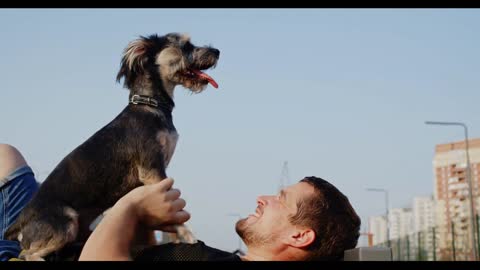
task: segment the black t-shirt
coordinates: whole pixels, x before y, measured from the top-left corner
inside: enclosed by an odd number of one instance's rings
[[[170,243],[147,247],[137,252],[133,256],[135,261],[147,261],[151,262],[160,261],[241,261],[240,257],[235,254],[210,247],[206,245],[203,241],[199,241],[195,244],[176,243]]]
[[[132,250],[131,255],[134,261],[146,261],[150,262],[161,261],[241,261],[240,257],[233,253],[224,251],[207,246],[204,242],[199,241],[195,244],[187,244],[181,243],[177,244],[173,243],[169,243],[160,245],[143,247],[137,247]],[[45,261],[77,261],[81,253],[84,243],[69,243],[61,250],[53,253],[45,257]]]

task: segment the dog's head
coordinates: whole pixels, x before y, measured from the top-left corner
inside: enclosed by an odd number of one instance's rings
[[[212,67],[216,66],[220,52],[218,49],[208,46],[202,47],[198,47],[192,44],[188,35],[175,33],[171,33],[164,36],[153,35],[146,37],[141,36],[140,38],[129,43],[125,49],[121,62],[121,66],[117,76],[117,82],[124,76],[124,86],[132,91],[138,88],[164,89],[173,98],[173,90],[176,85],[181,85],[195,93],[203,91],[209,83],[216,88],[218,87],[217,83],[203,71]]]

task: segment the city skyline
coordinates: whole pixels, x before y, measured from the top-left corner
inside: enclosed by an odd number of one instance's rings
[[[468,141],[469,149],[469,159],[471,171],[474,204],[473,219],[469,207],[469,192],[466,156],[466,141],[457,141],[436,145],[432,163],[434,174],[434,184],[431,196],[418,196],[413,198],[411,207],[397,208],[390,208],[388,218],[390,240],[394,242],[400,239],[405,240],[408,236],[409,240],[414,240],[410,247],[418,246],[416,242],[420,236],[424,250],[429,250],[428,259],[433,260],[433,248],[437,249],[437,256],[442,259],[452,259],[453,245],[457,246],[456,260],[471,260],[475,255],[471,245],[479,245],[478,239],[472,238],[472,230],[478,236],[478,228],[471,228],[472,222],[476,222],[478,213],[480,209],[480,200],[478,190],[480,183],[480,138],[472,138]],[[373,245],[386,244],[387,220],[384,215],[369,217],[370,233],[373,237]],[[436,231],[437,243],[433,245],[433,227]],[[456,239],[454,245],[452,238],[454,233]],[[406,249],[405,245],[401,248]]]

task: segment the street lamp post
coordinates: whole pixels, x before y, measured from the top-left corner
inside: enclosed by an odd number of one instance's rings
[[[386,225],[387,229],[386,231],[387,237],[387,246],[390,247],[389,226],[390,228],[388,213],[389,215],[389,203],[388,190],[384,189],[374,188],[367,188],[367,191],[382,192],[386,193],[385,194],[385,199],[386,217]]]
[[[468,138],[468,129],[465,123],[457,122],[446,122],[430,121],[426,121],[425,124],[430,125],[440,125],[461,126],[464,128],[465,140],[466,162],[466,172],[469,192],[470,206],[471,224],[472,224],[471,228],[471,232],[472,236],[471,241],[474,258],[476,260],[478,260],[478,252],[476,246],[476,226],[474,210],[475,211],[474,205],[473,192],[473,186],[471,178],[470,167],[469,149]]]

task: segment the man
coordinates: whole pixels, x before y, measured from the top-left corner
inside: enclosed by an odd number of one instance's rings
[[[256,212],[236,223],[236,231],[247,246],[247,254],[240,256],[209,247],[200,241],[196,244],[169,244],[147,247],[132,257],[133,250],[131,249],[137,228],[146,228],[174,232],[173,226],[187,221],[191,215],[182,209],[187,205],[180,197],[180,190],[172,188],[173,180],[168,178],[154,185],[139,187],[121,198],[100,223],[87,241],[80,256],[80,260],[217,260],[256,261],[260,260],[277,261],[302,260],[338,260],[342,258],[344,251],[355,247],[359,238],[360,220],[346,197],[337,189],[325,180],[313,176],[304,178],[298,183],[285,188],[276,196],[258,196]]]

